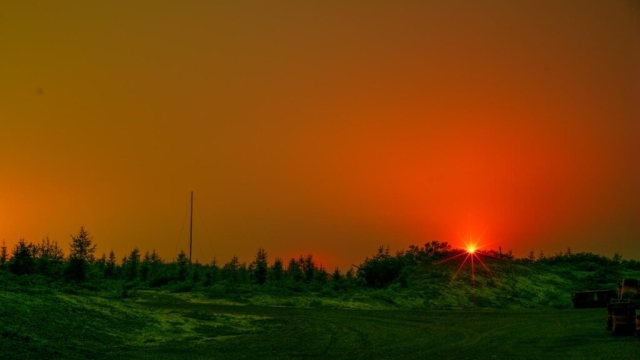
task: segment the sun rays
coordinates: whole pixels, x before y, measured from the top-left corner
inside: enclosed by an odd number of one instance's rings
[[[471,270],[471,279],[472,287],[475,288],[476,282],[476,262],[478,262],[485,271],[493,278],[497,280],[497,278],[482,259],[481,257],[486,257],[498,259],[487,252],[482,251],[481,248],[487,245],[481,246],[479,245],[480,239],[474,240],[470,236],[468,241],[464,241],[464,246],[459,250],[460,252],[436,263],[435,265],[442,264],[458,258],[464,258],[449,282],[451,285],[458,275],[469,262],[470,272]]]

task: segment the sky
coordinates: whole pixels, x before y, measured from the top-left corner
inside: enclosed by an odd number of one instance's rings
[[[120,259],[136,246],[143,251],[154,249],[168,261],[189,247],[189,195],[194,190],[193,259],[206,264],[215,257],[222,264],[235,255],[248,264],[262,246],[272,260],[310,253],[327,269],[357,265],[383,245],[394,251],[436,240],[461,246],[470,238],[488,249],[512,250],[520,258],[532,251],[550,255],[567,249],[640,259],[640,2],[632,0],[344,1],[21,1],[0,2],[0,236],[11,249],[20,237],[36,243],[47,235],[68,250],[69,237],[84,225],[98,245],[98,255],[113,250]]]

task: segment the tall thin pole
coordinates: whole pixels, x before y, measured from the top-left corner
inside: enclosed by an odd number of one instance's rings
[[[190,233],[189,237],[190,241],[189,256],[189,260],[191,264],[192,254],[192,238],[193,218],[193,191],[191,191],[191,195],[190,212]]]

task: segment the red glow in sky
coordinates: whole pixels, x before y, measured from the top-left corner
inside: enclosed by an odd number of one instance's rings
[[[458,234],[481,233],[492,245],[525,257],[528,252],[589,251],[609,256],[618,251],[626,258],[640,259],[640,8],[635,1],[566,0],[520,1],[321,1],[174,2],[136,1],[64,1],[21,1],[0,3],[0,208],[0,236],[11,248],[21,236],[37,243],[44,235],[65,245],[82,224],[94,237],[100,253],[114,249],[119,258],[136,246],[170,259],[189,244],[181,230],[190,190],[195,190],[194,259],[226,262],[234,255],[250,262],[259,247],[267,249],[270,259],[313,253],[329,268],[357,264],[383,244],[397,250],[434,240],[456,243]]]

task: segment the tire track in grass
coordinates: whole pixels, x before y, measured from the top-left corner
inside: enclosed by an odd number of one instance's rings
[[[535,310],[447,311],[369,310],[352,310],[317,308],[230,306],[186,303],[170,305],[182,308],[221,314],[270,317],[275,325],[266,327],[261,331],[221,341],[209,341],[199,345],[198,352],[190,352],[191,358],[208,358],[200,353],[222,359],[252,358],[259,357],[269,359],[313,358],[376,359],[394,358],[483,359],[525,359],[610,358],[627,359],[637,355],[637,341],[627,338],[613,338],[604,331],[599,310],[588,311],[556,310],[551,309]],[[188,349],[188,344],[173,344]]]
[[[329,342],[324,352],[325,355],[343,355],[348,352],[361,352],[371,348],[371,341],[367,333],[357,326],[351,325],[347,325],[331,317],[327,317],[323,322],[326,327],[325,331],[332,331],[332,342]]]

